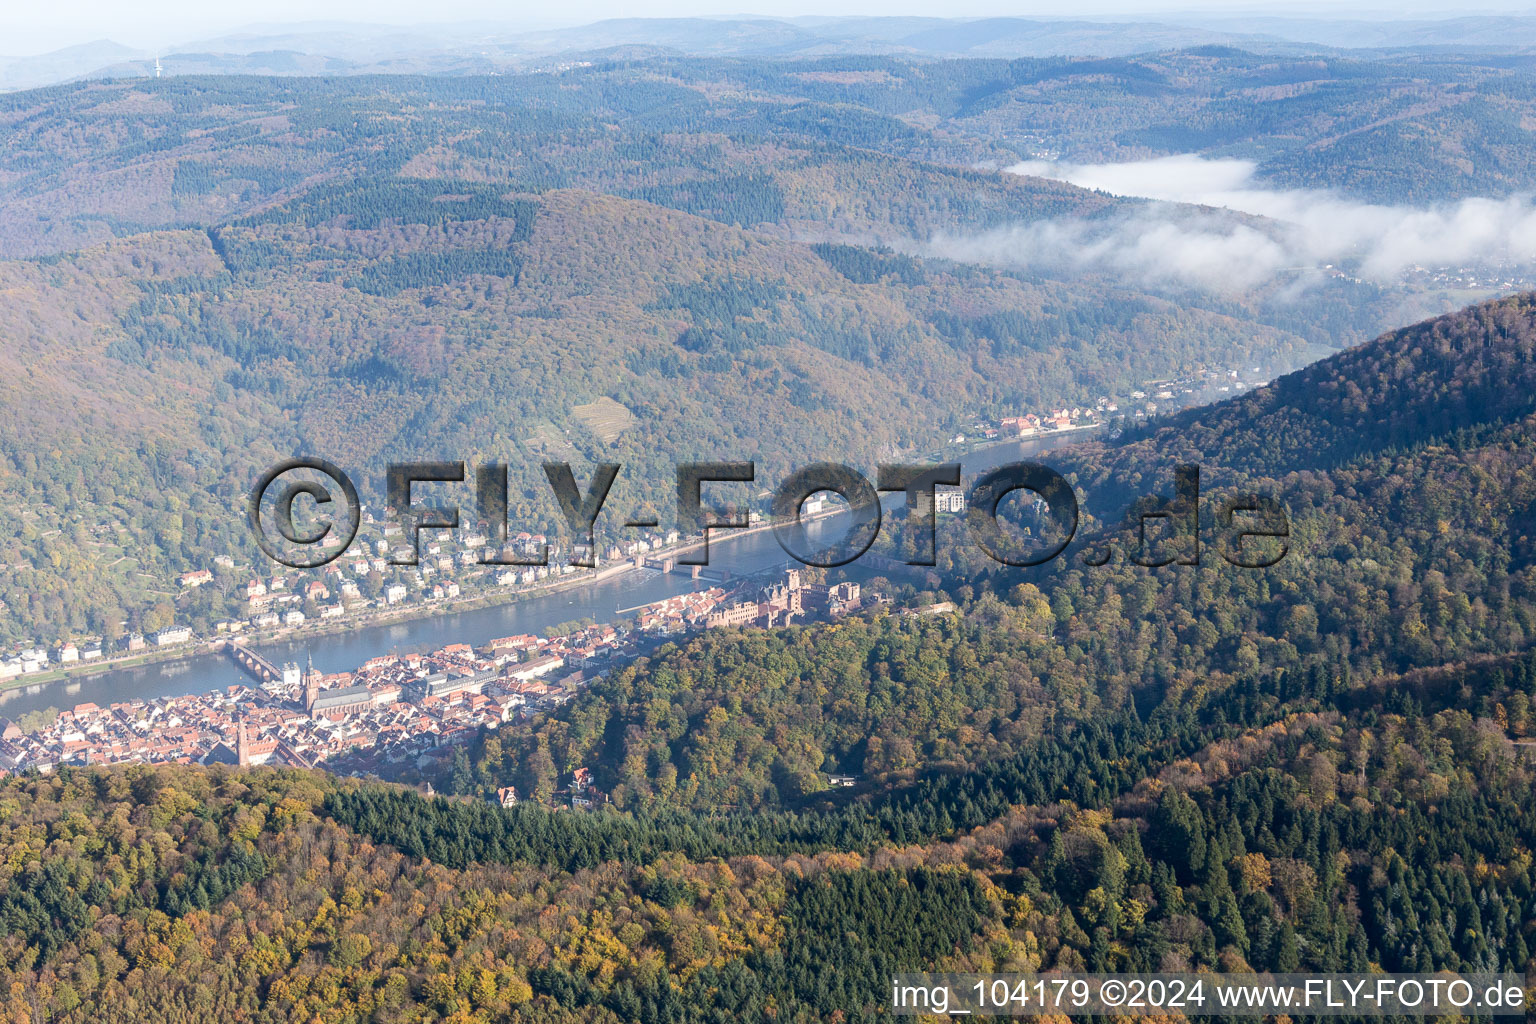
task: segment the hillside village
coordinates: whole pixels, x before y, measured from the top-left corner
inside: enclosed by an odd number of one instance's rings
[[[972,436],[958,434],[950,439],[950,444],[963,444],[977,440],[996,442],[1026,439],[1067,431],[1102,427],[1117,419],[1138,420],[1266,385],[1268,380],[1262,367],[1246,369],[1200,367],[1193,372],[1175,377],[1146,380],[1123,400],[1106,395],[1100,396],[1091,405],[1054,407],[1042,412],[1027,412],[975,423]]]

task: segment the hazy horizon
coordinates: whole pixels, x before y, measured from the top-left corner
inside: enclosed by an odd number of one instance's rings
[[[593,0],[566,6],[561,16],[514,11],[484,0],[447,0],[432,7],[434,17],[424,19],[420,4],[390,0],[367,4],[354,0],[322,0],[316,3],[286,0],[260,5],[239,5],[215,10],[184,0],[164,0],[127,10],[103,0],[68,0],[62,3],[12,11],[0,21],[5,40],[0,56],[14,58],[37,56],[106,40],[138,50],[166,49],[229,35],[327,30],[447,28],[472,24],[494,25],[511,32],[571,28],[612,19],[721,18],[749,17],[829,20],[845,17],[935,17],[956,20],[998,17],[1074,21],[1213,23],[1259,18],[1294,18],[1329,22],[1378,21],[1384,23],[1530,14],[1530,6],[1510,0],[1495,0],[1472,9],[1449,8],[1440,0],[1423,3],[1360,2],[1346,7],[1308,2],[1235,5],[1214,0],[1173,5],[1135,0],[1100,0],[1084,9],[1065,11],[1055,4],[971,0],[936,13],[932,5],[918,2],[884,3],[856,0],[829,14],[824,6],[796,0],[781,0],[749,10],[730,11],[706,0],[672,0],[639,8],[603,0]]]

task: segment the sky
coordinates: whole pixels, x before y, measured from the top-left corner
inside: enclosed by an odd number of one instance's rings
[[[436,0],[428,6],[417,0],[240,0],[220,4],[199,0],[148,0],[127,4],[119,0],[57,0],[48,3],[0,2],[0,56],[26,56],[101,39],[150,50],[228,33],[257,23],[288,25],[319,20],[411,25],[425,22],[492,21],[529,29],[576,25],[606,18],[730,15],[746,10],[763,15],[869,15],[1067,17],[1107,16],[1127,20],[1173,19],[1180,15],[1227,16],[1248,14],[1380,18],[1441,17],[1479,13],[1531,13],[1530,0],[1478,0],[1463,8],[1443,0],[1346,0],[1342,3],[1285,0],[1257,3],[1229,0],[1082,0],[1069,4],[1056,0],[894,0],[840,0],[829,6],[825,0],[755,0],[749,9],[736,0],[570,0],[557,6],[477,0]]]

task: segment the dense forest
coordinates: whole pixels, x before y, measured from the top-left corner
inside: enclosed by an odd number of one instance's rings
[[[125,231],[227,220],[335,176],[371,173],[609,191],[741,225],[785,224],[804,230],[900,235],[959,224],[976,228],[1101,203],[1063,187],[974,172],[1048,154],[1089,162],[1189,153],[1254,159],[1261,179],[1283,187],[1327,187],[1374,202],[1418,204],[1529,191],[1536,173],[1523,126],[1535,97],[1532,57],[1483,51],[1263,54],[1209,47],[1128,57],[930,60],[874,55],[761,59],[605,56],[561,73],[316,78],[237,76],[82,82],[0,96],[0,126],[9,144],[0,157],[0,238],[7,253],[56,251]]]
[[[1343,271],[1289,283],[1183,291],[1112,273],[943,258],[931,242],[1056,221],[1124,222],[1140,203],[999,170],[1024,158],[1126,159],[1190,151],[1254,160],[1260,182],[1425,203],[1532,188],[1530,60],[1467,54],[1297,57],[1207,49],[1110,60],[612,59],[545,75],[84,81],[0,98],[0,641],[7,645],[241,616],[244,581],[268,572],[245,528],[247,490],[278,459],[315,452],[349,469],[374,511],[388,461],[507,462],[513,529],[560,531],[541,462],[623,463],[600,538],[635,513],[668,518],[677,461],[751,458],[764,485],[822,457],[861,466],[922,455],[999,417],[1119,398],[1171,378],[1260,366],[1278,379],[1231,401],[1114,427],[1048,458],[1076,490],[1083,515],[1073,544],[1049,565],[1014,569],[985,557],[956,516],[940,517],[936,565],[903,571],[904,517],[882,539],[883,569],[834,569],[885,599],[835,621],[682,636],[587,683],[571,700],[458,745],[431,790],[271,767],[72,766],[0,779],[0,1022],[666,1023],[867,1021],[886,1016],[887,978],[903,971],[1531,971],[1536,950],[1536,297],[1520,294],[1380,332],[1470,300],[1448,286],[1367,284]],[[1188,564],[1144,565],[1143,527],[1186,463],[1200,466],[1200,515],[1150,539]],[[1233,541],[1224,497],[1269,495],[1287,518],[1284,539]],[[590,811],[554,806],[578,768],[602,796]],[[1262,570],[1226,559],[1240,542],[1286,553]],[[1263,236],[1273,225],[1209,210],[1200,215]],[[206,567],[213,584],[178,593],[177,575]]]
[[[232,1020],[723,1021],[733,1016],[811,1021],[878,1017],[889,972],[930,967],[1026,970],[1525,970],[1532,937],[1531,776],[1498,723],[1536,696],[1536,659],[1522,656],[1356,686],[1239,686],[1175,710],[1101,719],[976,772],[936,774],[878,797],[778,816],[513,809],[265,769],[73,769],[1,783],[7,1014],[18,1021]]]
[[[1342,137],[1428,130],[1414,95],[1519,104],[1520,67],[1382,60],[1280,61],[1232,52],[1098,61],[904,61],[888,58],[606,61],[568,73],[497,77],[199,78],[80,83],[0,96],[0,284],[12,298],[0,318],[0,500],[10,512],[0,530],[0,640],[38,642],[240,617],[242,574],[213,561],[259,566],[242,514],[245,491],[267,465],[297,452],[320,453],[351,471],[376,502],[388,460],[445,457],[512,465],[511,515],[522,530],[558,532],[560,521],[538,465],[548,459],[625,464],[600,532],[612,540],[632,507],[664,519],[672,464],[696,456],[755,460],[764,480],[831,454],[868,465],[897,453],[926,453],[984,419],[1127,396],[1150,380],[1241,366],[1278,373],[1465,298],[1440,287],[1382,286],[1338,274],[1211,291],[1165,288],[1102,270],[985,265],[935,257],[932,242],[1059,220],[1121,222],[1142,205],[1052,181],[997,171],[1045,144],[1020,125],[1048,124],[1080,159],[1150,155],[1157,110],[1186,124],[1257,90],[1273,90],[1263,124],[1226,124],[1215,153],[1358,127]],[[1428,198],[1449,199],[1474,187],[1420,164]],[[1100,153],[1066,130],[1096,132],[1114,115],[1125,144]],[[620,405],[630,427],[612,436],[578,411]],[[1489,155],[1477,172],[1517,186],[1526,172]],[[176,576],[211,568],[218,585],[179,595]]]
[[[352,471],[367,504],[382,506],[384,464],[436,455],[512,466],[510,514],[515,529],[555,532],[561,519],[540,467],[545,460],[623,463],[602,529],[612,538],[630,511],[648,502],[668,524],[674,464],[692,457],[752,458],[766,481],[807,460],[836,454],[869,464],[890,453],[926,450],[977,417],[1125,392],[1150,376],[1225,360],[1286,367],[1304,360],[1304,338],[1226,309],[1185,305],[1108,282],[1091,296],[1076,285],[939,261],[910,261],[927,269],[859,284],[848,259],[636,201],[567,190],[505,198],[444,183],[402,188],[364,182],[215,229],[147,235],[43,262],[0,263],[0,278],[22,298],[4,317],[9,338],[0,400],[27,411],[0,432],[0,492],[13,510],[0,546],[16,573],[0,583],[1,629],[12,638],[144,628],[182,571],[213,568],[221,582],[173,608],[196,626],[239,611],[229,596],[243,579],[214,565],[218,555],[252,566],[258,557],[242,513],[249,486],[266,467],[297,452],[317,452]],[[579,413],[596,400],[623,407],[633,427],[609,437]],[[388,202],[395,215],[375,225],[375,202]],[[1019,333],[1026,316],[1053,327]],[[956,324],[949,309],[975,311]]]
[[[1320,362],[1239,400],[1189,411],[1118,439],[1055,451],[1047,458],[1082,487],[1085,524],[1064,556],[1035,570],[1006,567],[982,553],[958,519],[941,521],[937,567],[874,582],[905,601],[945,595],[963,606],[952,614],[861,617],[827,628],[712,633],[616,671],[584,692],[570,707],[530,728],[505,730],[486,742],[471,764],[475,793],[507,783],[545,792],[578,765],[602,765],[604,786],[621,806],[789,807],[822,788],[827,771],[896,778],[922,764],[971,769],[1049,734],[1057,719],[1119,712],[1176,695],[1271,679],[1277,687],[1343,686],[1434,665],[1521,652],[1536,638],[1536,529],[1532,391],[1521,383],[1534,331],[1530,297],[1518,295],[1413,326]],[[1146,568],[1137,521],[1127,514],[1172,491],[1173,468],[1182,461],[1201,464],[1201,565]],[[1287,510],[1287,556],[1260,572],[1226,562],[1217,501],[1234,491],[1270,494]],[[1110,563],[1090,566],[1083,559],[1108,547]]]
[[[1118,475],[1183,458],[1190,438],[1231,455],[1217,468],[1220,484],[1270,491],[1289,509],[1293,555],[1260,572],[1214,562],[1150,570],[1124,560],[1007,571],[981,561],[941,530],[940,564],[922,577],[867,581],[897,604],[832,623],[770,631],[724,630],[668,647],[595,685],[557,712],[484,734],[456,760],[444,794],[276,769],[72,768],[0,781],[1,1012],[16,1020],[626,1021],[867,1020],[884,1015],[885,977],[898,970],[1529,971],[1536,934],[1536,801],[1529,749],[1536,732],[1530,453],[1536,422],[1521,400],[1464,402],[1490,371],[1520,358],[1534,327],[1530,301],[1518,297],[1398,331],[1230,404],[1186,413],[1144,433],[1066,453],[1072,474]],[[541,801],[580,766],[612,800],[592,811],[556,810]],[[1413,426],[1382,418],[1375,434],[1356,427],[1336,393],[1416,410]],[[1125,546],[1130,537],[1112,518],[1095,519],[1083,544]],[[1243,468],[1254,435],[1303,439]],[[528,798],[505,810],[485,796],[511,782]],[[829,772],[855,776],[854,788],[826,786]],[[955,610],[920,613],[939,597]]]

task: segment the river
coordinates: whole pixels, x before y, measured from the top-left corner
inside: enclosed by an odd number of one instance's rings
[[[277,664],[310,658],[321,672],[351,671],[371,658],[390,653],[428,652],[458,641],[478,645],[495,637],[542,632],[562,623],[585,618],[599,622],[612,621],[618,612],[711,584],[647,569],[636,569],[587,585],[478,609],[446,613],[319,636],[252,644],[253,648]],[[178,659],[115,669],[16,688],[0,694],[0,715],[11,718],[49,707],[67,708],[86,701],[102,705],[213,691],[234,684],[251,684],[251,678],[223,653],[205,652]],[[728,530],[711,533],[709,566],[727,569],[734,575],[755,572],[786,563],[787,557],[770,530],[739,536]],[[968,477],[1007,462],[1037,456],[1053,446],[1093,438],[1094,434],[1075,432],[1064,437],[1038,438],[989,446],[962,459]],[[835,540],[843,527],[838,516],[810,525],[810,536]],[[900,504],[900,494],[887,494],[883,500],[887,509]]]

